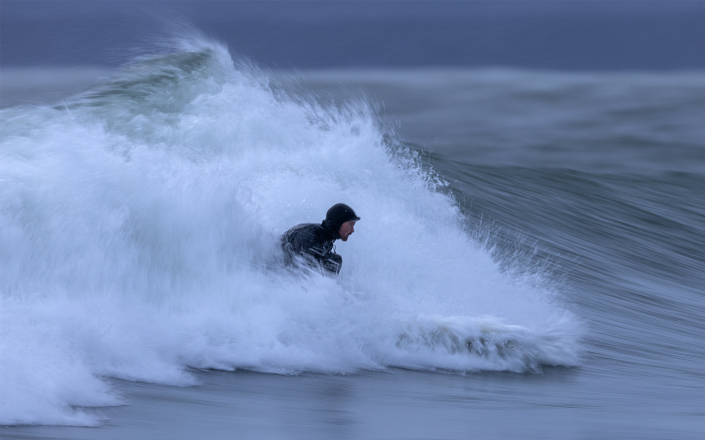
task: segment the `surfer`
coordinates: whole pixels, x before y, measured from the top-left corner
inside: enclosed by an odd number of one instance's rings
[[[284,233],[281,238],[281,245],[284,252],[286,265],[295,266],[297,262],[302,262],[311,268],[321,268],[332,274],[339,274],[342,264],[342,257],[334,252],[334,241],[340,239],[345,242],[354,231],[355,223],[360,220],[351,207],[342,203],[334,204],[327,212],[325,220],[320,224],[308,223],[295,226]]]

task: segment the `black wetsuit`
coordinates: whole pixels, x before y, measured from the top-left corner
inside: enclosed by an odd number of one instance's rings
[[[281,236],[281,243],[287,265],[294,266],[301,262],[312,268],[321,268],[332,274],[339,274],[342,264],[342,257],[333,251],[334,241],[340,238],[339,232],[328,222],[324,220],[321,224],[300,224],[290,229]]]

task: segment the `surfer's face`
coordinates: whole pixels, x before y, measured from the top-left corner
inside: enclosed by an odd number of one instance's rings
[[[339,233],[342,241],[347,241],[348,237],[354,232],[354,226],[356,222],[357,221],[347,221],[340,226]]]

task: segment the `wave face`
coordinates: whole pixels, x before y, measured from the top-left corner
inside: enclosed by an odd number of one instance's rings
[[[296,95],[250,65],[234,62],[219,44],[191,42],[180,50],[135,61],[111,79],[60,107],[14,107],[3,110],[0,125],[0,323],[1,424],[98,424],[101,420],[77,407],[123,404],[106,377],[182,386],[196,383],[188,368],[243,369],[283,374],[306,372],[343,373],[379,369],[537,371],[544,365],[578,365],[581,329],[577,319],[564,309],[539,272],[521,277],[510,275],[479,241],[438,177],[420,165],[416,153],[401,146],[364,101],[321,105],[314,96]],[[336,246],[345,261],[338,279],[315,273],[295,274],[279,269],[278,235],[297,223],[321,221],[328,207],[337,202],[350,203],[362,218],[349,242]]]

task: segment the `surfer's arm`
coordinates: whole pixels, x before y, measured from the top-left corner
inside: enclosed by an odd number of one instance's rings
[[[332,273],[338,275],[341,269],[342,265],[342,257],[339,255],[333,252],[329,253],[319,260],[319,262],[323,268]]]
[[[316,261],[319,265],[329,272],[337,275],[340,271],[342,264],[342,257],[328,249],[327,252],[325,247],[321,245],[322,246],[314,246],[309,249],[309,253]]]

